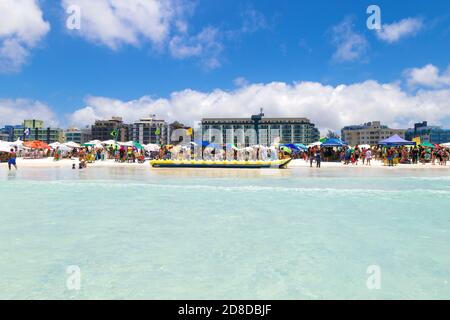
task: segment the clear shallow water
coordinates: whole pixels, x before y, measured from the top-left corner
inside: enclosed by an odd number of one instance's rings
[[[131,168],[89,168],[85,170],[24,168],[12,173],[0,171],[0,299],[84,298],[215,299],[450,299],[450,172],[441,170],[408,170],[332,169],[312,170],[304,168],[286,170],[238,171],[151,170],[147,166]],[[81,270],[81,290],[68,291],[66,267],[77,264]],[[369,265],[378,265],[381,270],[381,290],[369,290],[366,285]]]

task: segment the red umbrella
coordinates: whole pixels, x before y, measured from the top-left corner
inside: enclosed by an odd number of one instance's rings
[[[28,148],[37,149],[51,149],[49,145],[41,141],[27,141],[26,143],[25,141],[23,145]]]

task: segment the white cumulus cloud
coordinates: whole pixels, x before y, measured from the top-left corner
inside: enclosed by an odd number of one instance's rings
[[[0,0],[0,72],[17,72],[27,60],[31,49],[37,46],[40,42],[50,30],[50,24],[44,20],[42,11],[37,0]]]
[[[403,38],[416,35],[423,27],[423,23],[422,19],[418,18],[407,18],[400,21],[390,24],[384,24],[381,30],[377,31],[377,35],[380,39],[389,43],[393,43],[398,41]]]
[[[208,92],[195,91],[189,89],[173,93],[167,98],[155,98],[147,96],[134,100],[126,101],[104,97],[90,97],[86,99],[86,105],[69,116],[69,123],[82,126],[91,123],[97,119],[106,119],[112,116],[122,116],[128,123],[154,113],[168,121],[178,120],[187,124],[191,124],[205,117],[248,117],[263,107],[266,116],[302,116],[307,117],[322,129],[340,130],[344,125],[358,124],[373,120],[379,120],[393,127],[402,128],[410,126],[416,121],[427,120],[434,124],[441,124],[442,119],[450,119],[450,109],[447,104],[450,99],[450,90],[423,90],[413,94],[405,92],[397,83],[384,84],[371,80],[349,85],[330,86],[315,82],[302,82],[290,84],[279,82],[263,84],[252,84],[230,91],[218,89]]]
[[[24,119],[39,119],[44,121],[46,126],[54,126],[58,124],[54,111],[50,107],[44,103],[38,101],[34,101],[29,99],[0,99],[0,126],[9,125],[13,125],[22,124]]]
[[[367,51],[369,44],[365,37],[361,34],[355,31],[352,20],[349,16],[340,23],[332,28],[331,32],[332,42],[335,46],[336,50],[332,58],[334,62],[349,62],[354,61],[361,58]]]
[[[440,71],[435,65],[429,64],[421,68],[414,68],[406,70],[405,74],[407,79],[408,84],[411,86],[423,86],[433,88],[439,88],[446,87],[450,86],[450,65],[444,72],[440,73]]]
[[[220,36],[218,29],[211,27],[206,27],[201,32],[194,36],[190,36],[186,34],[173,37],[169,45],[170,51],[172,56],[177,59],[181,59],[194,57],[198,57],[201,59],[203,66],[207,69],[215,69],[221,66],[220,55],[223,49],[223,45],[219,38]]]
[[[83,37],[92,42],[102,44],[114,49],[116,49],[123,45],[131,45],[138,46],[146,42],[159,46],[163,44],[168,38],[172,29],[180,25],[183,8],[183,3],[179,0],[70,0],[62,0],[62,5],[66,9],[73,5],[79,6],[81,14],[81,29],[76,31]]]

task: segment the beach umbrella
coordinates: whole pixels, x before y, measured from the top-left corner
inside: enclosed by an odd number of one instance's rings
[[[153,152],[159,152],[160,150],[160,146],[155,144],[148,144],[144,147],[146,151]]]
[[[94,140],[87,142],[87,144],[96,145],[96,144],[100,144],[103,143],[99,140]]]
[[[7,152],[9,153],[12,147],[9,142],[0,141],[0,152]]]
[[[328,139],[324,142],[323,142],[321,146],[324,147],[343,147],[348,145],[341,140],[337,138],[331,138],[329,139]]]
[[[80,144],[76,143],[72,141],[65,143],[64,145],[70,148],[79,148],[81,147]]]
[[[14,147],[16,147],[20,149],[24,148],[23,147],[23,141],[19,139],[18,138],[15,142],[11,142],[10,145]]]
[[[322,144],[322,142],[318,141],[319,142],[315,142],[313,143],[308,145],[308,148],[319,146],[323,145]]]
[[[58,142],[55,142],[48,145],[53,149],[55,149],[61,146],[62,145]]]
[[[51,148],[48,144],[41,141],[36,140],[34,141],[25,141],[23,145],[28,148],[35,149],[51,149]]]
[[[92,143],[85,143],[81,145],[84,147],[93,147],[96,145]]]
[[[450,147],[450,142],[448,143],[446,143],[440,144],[441,147],[448,148]]]
[[[137,142],[133,142],[133,147],[135,147],[135,148],[140,150],[144,149],[144,146]]]
[[[294,145],[300,149],[305,150],[309,149],[308,148],[306,145],[302,144],[296,144]]]
[[[107,145],[115,145],[117,144],[116,140],[107,140],[105,141],[104,141],[100,144]]]
[[[285,152],[291,154],[292,152],[292,151],[289,147],[283,146],[282,145],[280,149]]]
[[[424,142],[420,145],[423,147],[431,148],[435,148],[435,145],[431,144],[433,143],[428,142]]]

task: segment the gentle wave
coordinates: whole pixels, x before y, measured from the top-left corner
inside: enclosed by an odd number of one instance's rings
[[[113,189],[144,188],[148,188],[157,189],[161,191],[165,190],[208,191],[233,192],[267,192],[290,193],[334,193],[358,195],[372,194],[377,194],[384,195],[389,194],[410,195],[431,194],[450,195],[450,190],[442,189],[402,189],[404,190],[392,189],[354,188],[312,187],[296,187],[274,186],[259,186],[255,185],[241,186],[207,185],[198,185],[188,184],[184,185],[176,184],[157,184],[132,181],[114,182],[105,180],[92,182],[82,181],[68,181],[61,180],[57,181],[27,181],[26,183],[30,188],[32,185],[61,186],[68,188],[73,187],[90,188]],[[11,182],[18,185],[23,184],[23,182]],[[14,186],[8,183],[9,190]]]

